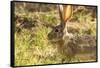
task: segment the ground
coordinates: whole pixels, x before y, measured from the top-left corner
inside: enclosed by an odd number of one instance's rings
[[[17,3],[19,2],[15,3],[14,19],[15,27],[15,31],[14,35],[15,45],[15,64],[16,66],[33,65],[50,64],[67,63],[68,63],[69,57],[65,57],[67,56],[62,54],[58,51],[62,51],[60,50],[58,50],[57,45],[50,42],[47,38],[48,34],[52,29],[49,27],[54,26],[55,26],[60,23],[60,19],[59,14],[57,9],[54,8],[57,8],[56,5],[48,4],[50,5],[45,4],[33,4],[34,5],[35,5],[35,8],[30,7],[28,6],[32,6],[32,4],[32,2],[31,5],[23,3]],[[91,39],[95,42],[91,42],[95,45],[92,46],[96,46],[96,20],[96,16],[92,14],[92,9],[89,8],[93,8],[93,10],[96,10],[96,7],[89,7],[79,6],[82,7],[83,8],[79,8],[78,7],[78,6],[75,6],[74,11],[74,12],[70,20],[69,19],[68,27],[68,31],[74,34],[76,34],[81,37],[84,38],[84,35],[89,35],[91,37],[95,37]],[[76,62],[85,62],[96,61],[96,54],[92,57],[89,56],[92,54],[82,54],[84,53],[75,55],[75,58],[72,58],[70,62],[69,60],[69,63]],[[42,7],[44,7],[49,10],[46,10]],[[77,38],[78,41],[81,38]],[[96,48],[93,52],[95,53]],[[38,7],[39,5],[41,6],[40,8]],[[83,39],[84,43],[86,42]],[[75,8],[78,8],[78,9],[76,10]],[[77,43],[76,43],[76,44],[80,45]],[[95,11],[94,13],[96,13]],[[89,42],[88,44],[90,44]],[[46,5],[48,6],[45,6]],[[50,6],[52,7],[49,7]]]

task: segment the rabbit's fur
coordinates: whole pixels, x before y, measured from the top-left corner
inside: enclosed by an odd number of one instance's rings
[[[85,53],[90,52],[94,51],[95,52],[93,56],[96,55],[96,51],[95,53],[96,49],[96,40],[92,40],[96,38],[89,36],[76,36],[70,33],[68,33],[67,29],[67,25],[63,20],[61,16],[62,16],[60,11],[61,22],[60,25],[56,25],[58,26],[53,27],[52,31],[48,34],[48,39],[53,42],[56,42],[58,44],[59,48],[57,49],[61,50],[62,54],[66,55],[68,57],[73,57],[78,53],[87,52]],[[89,44],[92,43],[94,44]],[[89,39],[86,39],[87,38]]]
[[[97,58],[95,57],[96,55],[96,40],[95,36],[87,35],[81,36],[75,35],[71,35],[73,34],[68,33],[66,29],[60,30],[59,28],[63,29],[61,27],[61,25],[59,25],[53,29],[48,35],[48,39],[52,42],[57,43],[58,49],[61,53],[62,54],[70,58],[70,61],[72,57],[73,59],[75,56],[75,55],[84,53],[88,55],[89,53],[91,58],[92,57]],[[60,31],[58,31],[56,32],[57,27]]]

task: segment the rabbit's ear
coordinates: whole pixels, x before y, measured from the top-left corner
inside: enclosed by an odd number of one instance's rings
[[[58,5],[59,12],[60,20],[61,18],[61,23],[64,22],[63,17],[63,6],[62,5]]]
[[[62,23],[66,24],[67,20],[72,16],[72,5],[59,5],[59,12],[61,20]]]
[[[72,5],[63,5],[63,15],[62,13],[64,22],[65,23],[68,21],[66,20],[70,20],[69,19],[72,15]]]

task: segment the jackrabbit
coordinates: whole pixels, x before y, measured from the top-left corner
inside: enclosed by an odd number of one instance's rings
[[[60,50],[62,54],[66,55],[67,57],[72,58],[78,53],[79,53],[86,51],[90,51],[88,52],[94,51],[93,57],[94,55],[95,57],[96,51],[95,53],[96,49],[96,42],[95,44],[96,40],[92,40],[94,39],[94,37],[86,36],[81,36],[83,37],[76,36],[70,33],[68,33],[67,28],[67,22],[72,15],[72,5],[59,5],[58,8],[59,8],[59,12],[61,21],[60,25],[58,25],[52,29],[52,30],[48,35],[48,39],[52,42],[56,42],[58,45],[58,50]],[[90,43],[93,43],[91,46]]]
[[[54,26],[52,30],[48,35],[48,39],[52,41],[58,41],[63,39],[64,40],[66,38],[71,38],[72,36],[72,34],[69,34],[67,30],[67,20],[71,17],[72,13],[72,6],[70,5],[58,5],[59,11],[59,13],[61,21],[60,25],[57,25],[55,28]]]
[[[70,5],[58,5],[59,11],[59,13],[61,21],[60,25],[58,25],[52,29],[52,30],[48,35],[48,39],[53,42],[56,42],[58,45],[58,51],[59,49],[61,53],[66,55],[68,57],[74,56],[75,52],[74,54],[75,50],[73,53],[73,49],[72,51],[73,47],[67,46],[65,45],[71,40],[69,39],[73,38],[73,35],[70,33],[68,33],[67,28],[67,20],[71,17],[72,13],[72,6]]]

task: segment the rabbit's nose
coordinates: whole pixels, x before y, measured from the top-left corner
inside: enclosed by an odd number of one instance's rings
[[[52,40],[54,38],[54,34],[51,33],[51,32],[46,36],[48,36],[48,40]]]

